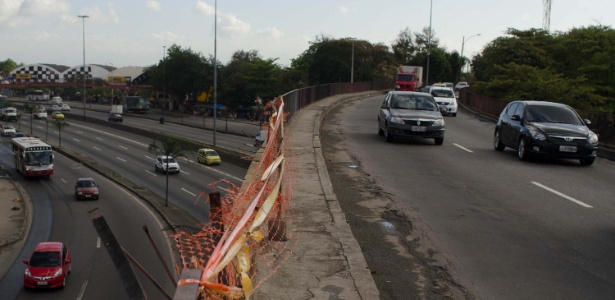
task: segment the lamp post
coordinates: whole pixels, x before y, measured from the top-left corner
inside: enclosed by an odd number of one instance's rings
[[[162,103],[161,112],[162,116],[162,120],[164,120],[164,112],[167,98],[166,95],[166,78],[165,74],[166,54],[166,46],[163,46],[163,59],[162,63],[163,75],[163,98],[164,96]]]
[[[430,19],[428,36],[427,55],[426,77],[426,81],[425,86],[429,85],[429,79],[430,59],[430,49],[431,45],[432,25],[432,14],[433,0],[430,0]]]
[[[90,17],[86,15],[78,15],[79,18],[82,18],[83,30],[83,118],[85,122],[86,116],[86,78],[87,74],[85,60],[85,18],[86,18]]]
[[[215,10],[214,33],[214,64],[213,62],[214,70],[214,81],[213,90],[214,96],[213,94],[214,103],[213,114],[214,112],[213,121],[213,146],[216,147],[216,130],[217,108],[217,0],[215,2]]]
[[[461,55],[460,58],[461,58],[460,69],[459,73],[458,82],[461,80],[461,75],[463,71],[465,65],[465,61],[463,55],[465,42],[466,42],[471,38],[476,36],[480,36],[481,35],[480,33],[471,36],[466,39],[465,40],[465,36],[463,36],[462,41]]]
[[[354,38],[352,41],[352,45],[351,62],[351,78],[350,82],[353,83],[354,81]]]

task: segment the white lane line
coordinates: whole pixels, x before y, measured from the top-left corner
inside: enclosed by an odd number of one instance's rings
[[[575,203],[581,206],[588,208],[592,208],[594,207],[583,202],[571,197],[564,194],[548,187],[541,184],[537,182],[532,181],[531,183],[546,190],[555,194],[566,199]]]
[[[128,148],[121,145],[118,145],[119,147],[125,150],[129,149]]]
[[[185,174],[189,175],[191,174],[182,170],[180,170],[180,172]]]
[[[197,195],[189,191],[184,188],[182,188],[180,189],[187,193],[195,197],[197,196]]]
[[[155,160],[155,159],[146,155],[145,157],[151,160]]]
[[[95,137],[99,140],[102,141],[103,141],[105,140],[99,137]]]
[[[101,149],[95,146],[93,146],[93,148],[99,151],[103,151]]]
[[[88,283],[88,281],[85,281],[81,288],[79,293],[76,299],[79,300],[81,300],[83,297],[87,287]]]
[[[473,153],[473,151],[462,146],[458,144],[454,143],[453,144],[453,145],[461,149],[470,153]]]
[[[78,130],[74,131],[78,133],[80,134],[83,134],[83,132]]]
[[[67,183],[67,181],[63,178],[61,178],[61,181],[65,183]]]
[[[119,157],[116,157],[117,159],[121,161],[126,162],[126,160]]]
[[[97,246],[96,244],[97,248],[99,248],[101,247],[101,240],[99,236],[97,239]]]
[[[73,138],[74,141],[79,142],[80,142],[80,140],[75,138]]]
[[[157,177],[158,175],[148,170],[145,170],[146,172],[152,175]]]

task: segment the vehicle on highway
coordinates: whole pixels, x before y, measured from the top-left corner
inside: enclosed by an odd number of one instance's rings
[[[16,169],[26,177],[36,177],[41,176],[48,177],[53,174],[53,163],[54,157],[51,146],[34,137],[20,137],[12,139],[12,147]]]
[[[49,94],[41,90],[32,90],[27,92],[27,97],[29,101],[45,101],[49,100]]]
[[[26,267],[24,274],[24,287],[33,289],[38,288],[63,288],[66,284],[66,279],[71,270],[71,256],[65,244],[61,242],[40,242],[35,248],[29,259],[22,260]]]
[[[598,144],[598,136],[586,126],[592,123],[586,119],[582,119],[574,109],[565,104],[542,101],[513,101],[508,104],[501,113],[495,127],[493,143],[495,150],[502,151],[507,147],[517,150],[518,157],[522,160],[527,160],[533,156],[579,159],[581,165],[591,165],[595,161]]]
[[[38,108],[34,113],[34,118],[39,119],[46,119],[48,116],[47,111],[43,108]]]
[[[2,124],[0,135],[3,136],[9,136],[13,135],[16,131],[15,127],[11,126],[13,125],[4,124],[3,126]]]
[[[61,111],[61,107],[58,105],[57,105],[53,104],[55,105],[50,105],[47,109],[48,112],[51,113],[57,111]]]
[[[452,91],[454,88],[454,84],[451,82],[444,82],[445,87],[450,88]]]
[[[463,82],[458,82],[455,86],[454,90],[457,91],[458,91],[463,88],[469,87],[469,84],[466,82],[461,81]]]
[[[26,137],[25,133],[18,131],[14,133],[10,136],[13,138],[20,137]]]
[[[155,171],[158,172],[171,173],[175,173],[179,174],[180,172],[180,167],[177,161],[172,157],[170,156],[158,155],[155,161]]]
[[[417,137],[434,139],[436,145],[442,145],[444,140],[445,128],[445,123],[437,103],[433,97],[429,94],[417,92],[389,91],[387,94],[381,106],[378,116],[378,134],[385,137],[386,142],[392,142],[397,137]]]
[[[75,196],[76,200],[81,200],[88,199],[99,200],[99,189],[98,185],[94,179],[89,177],[87,178],[80,178],[76,181],[74,189],[75,189]]]
[[[53,113],[52,111],[51,118],[54,119],[62,119],[62,121],[65,117],[64,114],[60,111],[54,111]]]
[[[433,87],[430,91],[430,93],[434,98],[440,108],[441,113],[455,117],[457,114],[458,106],[455,95],[452,89],[443,87]]]
[[[6,107],[0,109],[0,120],[5,121],[17,121],[18,119],[18,113],[16,108],[14,107]]]
[[[121,114],[117,113],[110,113],[108,117],[108,121],[119,122],[123,122],[123,116]]]
[[[221,163],[221,159],[219,155],[214,149],[206,148],[202,148],[197,151],[197,160],[199,163],[203,163],[207,165],[211,165],[215,164],[220,165]]]
[[[60,110],[64,112],[69,112],[71,109],[69,105],[65,103],[60,106]]]
[[[57,96],[55,96],[51,98],[51,104],[54,105],[58,105],[58,106],[62,105],[62,101],[63,101],[61,97]]]

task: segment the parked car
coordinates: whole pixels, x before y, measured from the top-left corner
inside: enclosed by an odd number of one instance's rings
[[[513,101],[507,105],[501,113],[494,131],[494,149],[501,152],[507,147],[516,149],[518,157],[522,160],[527,160],[531,157],[538,156],[578,159],[582,165],[591,165],[595,161],[598,144],[598,136],[586,126],[592,123],[586,119],[582,119],[574,109],[567,105],[559,103],[540,101]]]
[[[64,114],[60,111],[54,111],[53,113],[52,111],[51,118],[54,119],[62,119],[62,121],[65,117]]]
[[[69,105],[65,103],[61,105],[61,111],[66,112],[70,111],[71,109]]]
[[[14,133],[15,135],[16,130],[12,125],[4,124],[3,126],[2,124],[0,135],[3,136],[12,136]]]
[[[23,261],[26,266],[24,274],[24,287],[33,289],[38,288],[65,288],[67,275],[71,273],[71,256],[66,246],[61,242],[40,242],[35,248],[29,259]]]
[[[197,155],[197,161],[200,163],[204,163],[207,165],[211,165],[215,164],[220,165],[221,163],[221,159],[217,152],[213,149],[207,148],[203,148],[198,150]]]
[[[159,155],[161,156],[157,156],[155,163],[155,171],[158,172],[171,173],[175,173],[179,174],[180,170],[180,167],[176,160],[173,157],[169,156]]]
[[[76,200],[81,200],[88,199],[99,200],[99,188],[97,182],[92,178],[79,178],[76,182],[74,187],[75,191],[75,196]]]
[[[387,93],[381,107],[378,116],[378,134],[385,137],[386,142],[392,142],[395,137],[413,137],[430,138],[434,139],[436,145],[443,145],[445,130],[445,123],[435,99],[429,94],[416,92],[391,91]]]
[[[48,116],[47,111],[45,109],[41,108],[39,109],[37,109],[34,113],[34,117],[37,119],[46,119]]]
[[[442,114],[446,114],[455,117],[457,114],[458,106],[455,95],[452,89],[443,87],[433,87],[430,92],[439,106]]]
[[[121,114],[117,113],[110,113],[108,117],[108,121],[119,122],[123,122],[123,118]]]

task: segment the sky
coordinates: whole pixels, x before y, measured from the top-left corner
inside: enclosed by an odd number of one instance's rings
[[[0,61],[11,59],[18,63],[29,64],[43,63],[65,65],[71,67],[83,64],[85,35],[85,64],[99,64],[117,67],[136,66],[144,67],[157,64],[164,56],[164,51],[174,44],[207,56],[215,56],[224,64],[229,62],[234,52],[255,50],[265,59],[276,59],[280,66],[290,66],[291,60],[301,55],[319,35],[334,38],[353,38],[390,46],[405,27],[415,33],[430,25],[441,45],[449,51],[461,51],[463,43],[465,58],[478,53],[490,42],[503,34],[509,28],[521,29],[543,28],[543,0],[471,0],[463,1],[441,0],[309,0],[218,1],[216,10],[214,0],[0,0]],[[575,28],[597,25],[612,26],[615,22],[615,0],[552,0],[550,31],[566,31]],[[89,18],[78,18],[85,14]],[[218,21],[214,22],[216,11]]]

